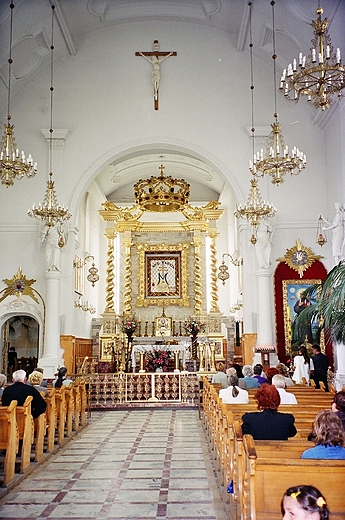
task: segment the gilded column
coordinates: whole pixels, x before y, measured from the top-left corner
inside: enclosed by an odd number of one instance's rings
[[[199,234],[195,230],[194,234],[194,238],[193,242],[194,248],[194,256],[195,260],[194,265],[194,287],[195,295],[194,314],[202,314],[202,279],[201,258],[200,251],[202,244],[202,240]]]
[[[113,229],[107,229],[105,233],[107,240],[107,251],[106,288],[106,302],[105,313],[115,312],[114,307],[114,298],[115,294],[114,287],[115,289],[114,278],[114,241],[115,233]]]
[[[132,240],[131,235],[131,231],[126,231],[124,234],[123,244],[125,249],[125,257],[124,280],[124,293],[123,312],[126,314],[132,314],[132,302],[131,304],[132,296],[132,271],[131,252]]]
[[[211,257],[211,308],[210,313],[221,313],[218,305],[218,294],[217,271],[217,261],[216,252],[217,254],[216,245],[216,239],[219,234],[216,229],[209,229],[208,235],[211,239],[211,245],[210,247]]]

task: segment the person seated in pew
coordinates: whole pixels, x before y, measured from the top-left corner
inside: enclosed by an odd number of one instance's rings
[[[36,388],[38,392],[44,392],[44,397],[48,397],[49,393],[48,392],[47,387],[42,386],[43,375],[44,374],[40,372],[35,370],[29,375],[28,379],[28,383]]]
[[[73,382],[71,379],[67,378],[67,368],[65,367],[60,367],[57,374],[57,379],[53,381],[52,386],[56,388],[61,388],[62,384],[63,385],[67,387]]]
[[[311,434],[308,439],[313,440],[316,445],[315,447],[307,449],[302,453],[301,458],[306,459],[330,459],[345,460],[345,450],[344,446],[345,436],[341,421],[337,415],[331,410],[321,410],[316,416],[314,420]]]
[[[243,379],[244,383],[245,381],[246,387],[247,389],[252,388],[259,388],[259,383],[257,379],[253,377],[253,370],[251,366],[252,365],[244,365],[242,371],[244,376]],[[240,385],[242,380],[240,377],[239,381],[239,385]]]
[[[228,382],[229,386],[225,389],[221,389],[219,392],[219,396],[222,400],[224,404],[236,403],[243,404],[248,404],[249,400],[248,392],[238,386],[238,377],[234,374],[230,374],[228,377]]]
[[[272,379],[277,373],[278,375],[278,370],[274,367],[269,367],[266,372],[267,378],[269,384],[272,384]]]
[[[36,367],[35,370],[36,371],[41,373],[42,375],[42,383],[41,381],[40,386],[45,387],[47,387],[48,383],[47,380],[43,379],[44,369],[40,367]]]
[[[277,369],[279,374],[284,376],[286,387],[293,386],[294,386],[294,383],[289,375],[289,371],[287,366],[283,363],[278,363],[276,366]]]
[[[345,391],[338,391],[334,396],[334,398],[332,404],[332,411],[336,413],[337,417],[338,416],[342,423],[343,429],[345,432]]]
[[[254,375],[253,377],[257,379],[258,381],[260,386],[265,383],[268,383],[267,377],[262,375],[263,369],[263,368],[261,364],[256,364],[253,369]]]
[[[285,377],[279,374],[275,374],[272,379],[272,383],[277,389],[280,396],[280,404],[297,404],[297,400],[294,394],[285,390]]]
[[[46,403],[44,399],[40,394],[33,386],[25,384],[26,382],[26,372],[23,370],[18,370],[13,372],[12,377],[13,384],[7,386],[4,390],[2,398],[2,406],[9,406],[12,400],[17,400],[18,406],[22,406],[29,395],[33,397],[31,404],[31,412],[33,419],[44,413],[46,409]]]
[[[6,375],[2,374],[0,374],[0,397],[1,399],[4,390],[7,379]]]
[[[291,414],[278,412],[278,408],[280,404],[280,396],[277,389],[274,385],[264,384],[255,392],[255,398],[258,403],[258,408],[261,412],[251,412],[247,413],[242,416],[242,430],[243,434],[251,434],[255,440],[286,440],[290,437],[294,437],[297,432],[294,422],[294,416]]]
[[[329,520],[330,516],[330,512],[325,498],[319,490],[313,486],[307,485],[300,485],[288,488],[283,497],[281,505],[282,520]]]
[[[217,361],[216,368],[217,372],[213,375],[211,383],[220,383],[222,384],[222,388],[227,388],[228,384],[227,381],[227,377],[224,371],[224,363],[219,361],[218,363]]]
[[[244,378],[239,378],[238,374],[235,368],[236,367],[231,367],[227,369],[226,372],[227,377],[231,375],[234,375],[238,377],[238,386],[243,389],[246,390],[247,388]],[[228,383],[227,382],[226,389],[228,385]]]

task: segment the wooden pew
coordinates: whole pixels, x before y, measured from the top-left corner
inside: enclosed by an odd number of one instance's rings
[[[7,450],[4,459],[4,466],[3,485],[6,486],[14,479],[15,471],[15,465],[16,455],[18,451],[18,431],[16,417],[16,411],[17,401],[12,401],[8,407],[0,406],[0,450]]]
[[[66,386],[62,385],[62,387],[58,389],[55,389],[55,401],[56,405],[55,412],[56,410],[57,436],[57,443],[61,445],[64,440],[65,431],[66,413],[66,401],[65,396]]]
[[[70,437],[72,434],[74,415],[74,383],[70,383],[68,387],[65,387],[65,391],[66,411],[66,437]]]
[[[332,514],[332,519],[343,518],[345,507],[345,494],[343,489],[345,478],[345,461],[331,460],[316,460],[300,459],[298,452],[295,457],[285,457],[285,451],[280,447],[280,456],[275,457],[271,456],[267,457],[262,456],[262,451],[256,449],[256,444],[251,435],[244,435],[243,440],[245,467],[243,479],[242,504],[242,520],[263,520],[276,519],[280,510],[280,502],[285,491],[288,487],[302,483],[312,485],[320,489],[326,497]],[[287,441],[287,451],[291,450],[291,442]]]
[[[50,388],[48,397],[44,397],[47,406],[45,414],[46,414],[47,429],[46,430],[46,450],[49,454],[54,448],[55,438],[55,433],[57,422],[56,408],[55,395],[55,388]]]
[[[17,455],[17,461],[20,461],[20,468],[21,472],[25,472],[25,470],[30,466],[30,461],[31,447],[34,441],[34,424],[33,419],[31,413],[31,408],[32,396],[28,396],[24,402],[23,406],[16,406],[16,418],[18,429],[19,438],[22,442],[21,453],[19,457]]]
[[[34,456],[34,460],[38,462],[42,459],[43,455],[44,443],[44,439],[46,431],[47,425],[46,418],[46,414],[44,413],[34,419],[34,437],[35,447]]]

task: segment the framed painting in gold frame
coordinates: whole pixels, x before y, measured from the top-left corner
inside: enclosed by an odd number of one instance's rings
[[[162,244],[153,245],[143,244],[137,244],[138,258],[138,290],[137,307],[146,307],[150,305],[167,306],[171,305],[186,306],[190,305],[187,282],[188,278],[188,259],[189,243],[179,243],[174,245]]]
[[[319,333],[319,323],[316,319],[307,327],[305,332],[304,337],[299,337],[298,332],[295,326],[295,322],[296,318],[301,311],[315,301],[310,301],[303,297],[303,292],[309,287],[316,284],[320,286],[321,292],[322,283],[321,279],[296,279],[292,280],[282,280],[283,304],[284,330],[285,346],[286,355],[291,356],[293,349],[297,350],[299,342],[304,342],[307,338],[307,342],[311,344],[316,343],[320,344],[322,352],[325,349],[324,332]]]

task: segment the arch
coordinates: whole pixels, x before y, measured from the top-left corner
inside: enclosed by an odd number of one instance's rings
[[[128,142],[108,152],[95,161],[84,174],[79,182],[69,205],[74,224],[79,206],[87,188],[102,170],[107,165],[116,160],[123,159],[131,154],[140,151],[144,153],[153,148],[158,149],[162,147],[172,152],[194,154],[196,158],[210,164],[216,172],[232,190],[237,201],[243,202],[244,198],[238,184],[229,168],[208,151],[192,143],[176,139],[153,139],[149,140],[140,140]]]

